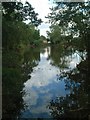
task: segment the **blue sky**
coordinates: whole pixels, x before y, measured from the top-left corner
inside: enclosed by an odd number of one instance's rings
[[[48,15],[49,12],[50,14],[50,9],[48,8],[52,7],[52,5],[50,1],[48,0],[27,0],[31,5],[33,5],[31,6],[35,8],[35,12],[36,12],[40,15],[38,17],[42,19],[44,22],[38,27],[40,30],[40,35],[42,35],[46,36],[46,31],[49,30],[50,23],[49,25],[49,23],[45,23],[49,20],[44,17]],[[25,0],[21,0],[21,2],[25,2],[26,0]],[[53,0],[51,0],[51,1],[52,1]]]

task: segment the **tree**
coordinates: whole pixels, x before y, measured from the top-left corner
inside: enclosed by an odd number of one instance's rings
[[[3,44],[3,48],[8,49],[6,50],[12,49],[16,50],[20,48],[22,46],[28,45],[35,41],[37,41],[39,38],[40,37],[39,30],[36,29],[37,26],[42,22],[40,18],[39,20],[37,17],[38,15],[39,14],[35,13],[34,9],[31,5],[30,3],[26,2],[24,6],[21,2],[2,2],[2,10],[3,14],[1,15],[3,15],[2,20],[3,18],[2,23],[2,30],[3,38],[2,36],[3,42],[2,40]],[[30,20],[29,24],[24,23],[25,20]],[[5,33],[5,37],[4,35]]]
[[[39,26],[37,25],[41,24],[42,20],[40,19],[38,19],[37,15],[38,17],[38,13],[35,13],[34,9],[29,2],[26,2],[24,6],[21,2],[2,2],[3,10],[2,8],[4,18],[9,21],[23,21],[30,20],[30,24],[31,23],[36,26]]]
[[[52,24],[50,27],[50,32],[48,31],[47,33],[49,38],[52,44],[53,42],[53,44],[56,43],[60,43],[62,39],[62,34],[60,25],[59,27],[58,24],[54,25]]]
[[[38,16],[34,11],[34,9],[29,5],[31,4],[27,3],[24,5],[20,2],[2,2],[2,46],[3,50],[2,59],[3,59],[2,64],[2,92],[3,100],[2,111],[2,115],[3,119],[11,118],[16,119],[19,117],[20,117],[20,112],[21,108],[23,111],[23,104],[22,93],[20,92],[23,88],[23,84],[28,78],[28,73],[32,72],[32,67],[36,66],[37,65],[39,60],[40,60],[39,55],[40,55],[39,51],[35,51],[35,52],[30,49],[29,50],[32,39],[34,43],[34,41],[39,39],[40,35],[39,34],[39,30],[36,29],[36,25],[37,26],[41,23],[41,19],[38,19],[37,16]],[[27,19],[31,20],[29,24],[26,24],[24,21]],[[34,52],[35,54],[32,53]],[[7,98],[7,102],[6,100]]]
[[[57,119],[57,118],[61,119],[62,118],[74,118],[87,119],[89,115],[89,104],[90,99],[89,95],[90,85],[90,61],[90,46],[89,48],[90,42],[89,38],[90,36],[90,1],[86,3],[84,2],[77,2],[75,3],[71,2],[67,2],[57,3],[57,6],[53,8],[52,7],[52,12],[50,13],[48,17],[52,25],[53,24],[58,24],[62,29],[64,37],[63,35],[63,37],[66,42],[64,42],[64,44],[65,46],[68,42],[70,47],[71,44],[72,46],[72,47],[75,51],[77,50],[80,54],[80,52],[84,53],[85,50],[86,54],[87,54],[84,60],[83,58],[80,63],[76,65],[76,68],[65,72],[60,73],[60,77],[67,77],[66,78],[65,82],[66,84],[65,86],[67,90],[71,90],[71,93],[68,95],[56,98],[56,100],[51,100],[49,108],[51,109],[51,113],[53,116],[53,117]],[[51,55],[55,57],[53,64],[61,62],[60,61],[60,57],[56,62],[56,58],[55,55]],[[61,47],[60,45],[60,49],[61,51]],[[63,49],[63,44],[62,47]],[[65,57],[64,60],[65,62]],[[66,54],[66,51],[65,52]],[[61,75],[62,73],[62,76]]]
[[[74,42],[78,43],[75,45],[80,45],[79,48],[80,49],[83,51],[85,50],[89,52],[89,46],[88,46],[90,42],[89,43],[90,30],[89,32],[90,28],[90,13],[89,15],[90,9],[90,1],[88,2],[74,2],[76,3],[70,2],[58,2],[56,6],[57,7],[55,7],[51,9],[52,11],[49,15],[48,17],[50,22],[53,24],[56,24],[57,23],[62,29],[64,35],[67,36],[72,36],[72,40],[73,44]],[[75,40],[78,39],[77,41]]]

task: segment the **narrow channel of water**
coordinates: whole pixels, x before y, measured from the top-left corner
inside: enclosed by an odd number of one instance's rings
[[[22,91],[23,93],[23,98],[24,110],[21,110],[21,118],[52,118],[51,114],[50,113],[50,108],[49,110],[48,106],[51,100],[53,100],[59,96],[63,96],[63,97],[70,93],[70,90],[66,90],[65,87],[65,79],[67,78],[60,78],[60,80],[58,79],[60,75],[61,71],[59,67],[53,64],[52,65],[53,61],[51,57],[50,59],[51,53],[51,48],[49,47],[45,47],[47,48],[43,48],[43,52],[40,52],[40,60],[38,64],[38,65],[33,68],[33,71],[34,72],[30,73],[31,78],[27,80],[24,84],[24,87]],[[77,63],[79,63],[81,59],[80,58],[78,54],[74,53],[74,54],[63,59],[66,59],[68,68],[64,70],[67,70],[75,68]]]

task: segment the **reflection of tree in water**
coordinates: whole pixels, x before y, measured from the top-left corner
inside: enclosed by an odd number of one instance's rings
[[[49,107],[51,110],[51,115],[55,118],[63,118],[61,117],[66,118],[64,117],[69,118],[73,118],[88,119],[88,118],[90,114],[90,109],[89,109],[90,107],[89,98],[90,100],[89,95],[89,78],[90,78],[88,74],[88,69],[89,71],[88,67],[87,60],[83,60],[85,61],[82,61],[78,64],[76,68],[72,70],[67,72],[63,72],[62,75],[62,77],[66,77],[68,79],[65,79],[65,84],[66,90],[68,90],[71,92],[64,97],[60,97],[56,98],[55,102],[53,99],[50,103]]]
[[[21,66],[20,68],[21,63],[21,59],[20,56],[21,58],[20,54],[14,51],[4,51],[3,49],[3,53],[2,60],[3,58],[2,67],[3,65],[2,72],[2,100],[3,98],[2,105],[2,117],[6,119],[7,118],[13,118],[11,119],[15,118],[20,115],[20,109],[23,108],[22,99],[22,93],[19,92],[22,90],[23,81],[24,82],[22,77],[21,74]]]
[[[3,119],[9,118],[13,119],[17,119],[20,115],[20,110],[22,110],[24,105],[23,102],[23,98],[22,100],[23,93],[21,92],[23,87],[23,83],[27,80],[28,73],[32,72],[32,68],[37,65],[40,58],[39,55],[40,54],[39,51],[37,52],[32,51],[32,52],[29,50],[24,53],[24,56],[17,52],[13,51],[8,51],[10,52],[6,51],[6,53],[3,49],[3,67],[2,72],[3,70],[2,79],[3,77],[2,82],[2,100],[3,98],[2,107],[2,113]],[[23,62],[23,66],[22,64]]]
[[[52,23],[57,23],[57,25],[63,28],[66,27],[66,28],[64,31],[64,32],[69,30],[69,32],[68,36],[65,36],[66,40],[65,41],[67,42],[62,42],[64,43],[60,46],[63,46],[58,48],[59,52],[57,50],[54,54],[53,53],[51,57],[53,60],[54,65],[60,67],[60,69],[65,68],[65,67],[69,61],[67,62],[65,62],[65,54],[63,54],[62,47],[67,46],[66,47],[66,50],[70,45],[76,51],[78,51],[79,55],[80,56],[82,60],[79,64],[77,62],[76,68],[75,68],[70,71],[69,69],[68,72],[63,71],[62,76],[63,78],[64,76],[68,79],[65,80],[66,88],[66,90],[69,90],[70,92],[71,93],[64,97],[60,97],[54,101],[51,101],[50,106],[49,106],[52,111],[52,114],[54,118],[62,117],[81,118],[86,119],[90,114],[90,109],[89,102],[90,98],[89,95],[90,89],[89,91],[90,83],[90,72],[89,68],[90,64],[90,42],[89,37],[90,39],[90,13],[89,15],[90,9],[90,1],[86,2],[88,3],[83,2],[79,2],[73,3],[74,2],[69,3],[65,2],[58,2],[56,6],[51,9],[52,11],[49,15],[48,17],[51,22],[51,26],[52,25],[53,25]],[[53,37],[54,42],[56,39],[54,40],[55,36],[51,30],[50,36],[49,34],[50,38],[51,38],[53,34],[54,38]],[[86,56],[84,60],[83,52],[86,52]],[[61,60],[62,56],[64,58],[63,61],[64,64],[62,64]],[[76,38],[74,37],[75,33],[77,37]],[[72,25],[69,25],[70,21]],[[59,39],[59,42],[61,42],[61,39]],[[68,57],[69,53],[68,55],[66,51],[66,54]],[[79,35],[76,34],[79,33]],[[59,78],[60,80],[62,79],[60,78]],[[60,76],[61,78],[61,73]],[[70,37],[71,35],[71,39]]]
[[[71,56],[73,51],[71,50],[73,49],[67,48],[67,51],[63,46],[59,44],[55,46],[53,46],[55,45],[51,46],[51,56],[50,56],[52,60],[51,63],[53,65],[58,66],[56,67],[66,68],[69,66],[66,64],[70,62],[70,59],[67,58],[70,54]]]
[[[51,64],[55,66],[59,67],[61,72],[64,72],[64,70],[68,70],[69,68],[69,70],[74,68],[76,65],[77,64],[82,60],[82,57],[80,56],[83,56],[83,61],[86,56],[84,55],[87,53],[78,51],[72,47],[67,47],[67,49],[66,49],[60,44],[56,45],[52,45],[51,48],[51,55],[50,56],[51,60]]]
[[[59,96],[59,97],[55,99],[57,100],[53,100],[50,102],[49,109],[51,109],[51,115],[55,118],[63,118],[67,117],[74,118],[87,118],[90,113],[89,112],[89,79],[88,70],[89,72],[87,58],[85,59],[81,59],[81,62],[79,63],[77,63],[76,67],[72,69],[66,69],[69,71],[64,71],[64,69],[68,66],[72,59],[72,54],[75,52],[69,49],[66,50],[60,47],[61,46],[56,47],[58,46],[51,48],[51,56],[50,56],[52,60],[54,65],[59,67],[61,72],[59,77],[58,75],[58,79],[61,80],[62,80],[63,77],[65,77],[64,82],[65,80],[65,89],[69,91],[70,91],[70,93],[63,97],[64,96]],[[69,58],[71,60],[69,60],[65,58]],[[71,59],[70,57],[71,55]],[[83,56],[83,53],[82,54]]]
[[[28,77],[28,73],[29,74],[33,71],[33,67],[37,66],[40,60],[40,52],[39,48],[37,49],[36,47],[35,49],[31,49],[27,50],[24,54],[24,58],[22,67],[24,71],[23,70],[24,74],[25,77]],[[29,77],[30,77],[30,76],[29,75]],[[28,79],[29,78],[27,78],[27,79]]]

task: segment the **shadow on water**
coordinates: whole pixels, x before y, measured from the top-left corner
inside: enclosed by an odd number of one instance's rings
[[[29,49],[24,52],[23,56],[21,56],[16,52],[8,52],[10,53],[4,52],[3,55],[3,107],[3,119],[9,118],[16,119],[27,119],[31,118],[40,119],[51,118],[51,119],[72,118],[77,118],[84,119],[88,118],[89,114],[89,107],[89,86],[88,69],[87,60],[84,52],[83,55],[85,58],[83,61],[81,57],[80,58],[81,53],[77,51],[75,51],[71,48],[65,49],[59,45],[55,46],[48,46],[44,48],[39,48]]]

